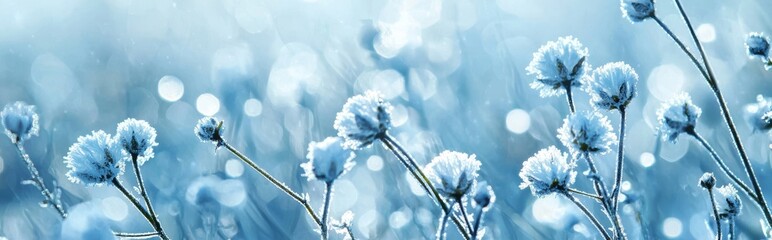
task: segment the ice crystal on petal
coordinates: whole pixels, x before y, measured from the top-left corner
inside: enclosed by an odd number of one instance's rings
[[[35,107],[22,102],[17,102],[6,105],[0,114],[6,135],[14,142],[22,141],[38,134],[39,127],[38,116],[35,111]]]
[[[445,151],[434,157],[430,163],[425,166],[425,172],[427,176],[439,193],[449,198],[455,199],[463,197],[470,192],[476,180],[481,164],[476,158],[475,154],[469,155],[465,153],[450,151]]]
[[[69,170],[66,174],[69,180],[75,183],[81,183],[90,186],[106,184],[111,184],[112,180],[120,175],[123,171],[123,161],[124,157],[122,147],[111,135],[100,130],[92,132],[90,135],[79,137],[76,143],[72,145],[64,159]]]
[[[659,129],[663,139],[672,142],[676,142],[678,136],[682,133],[688,133],[695,130],[697,120],[701,114],[701,109],[692,103],[690,96],[686,93],[682,92],[672,99],[664,103],[657,112],[659,125]]]
[[[304,175],[308,178],[309,181],[315,180],[319,180],[327,182],[332,182],[342,174],[350,170],[355,164],[352,160],[355,156],[354,152],[350,149],[344,147],[342,138],[338,137],[329,137],[320,142],[311,142],[308,147],[308,152],[307,156],[308,162],[300,164],[305,171]]]
[[[587,62],[588,50],[577,39],[571,36],[560,37],[557,41],[551,41],[542,46],[533,54],[533,58],[526,70],[529,75],[533,75],[537,78],[530,85],[532,89],[539,90],[541,97],[556,96],[565,93],[565,87],[580,87],[587,71],[591,68]]]
[[[533,195],[540,197],[553,193],[567,190],[574,182],[577,173],[574,171],[575,163],[569,160],[567,154],[560,151],[554,145],[536,152],[536,154],[525,161],[519,175],[523,181],[519,186],[521,189],[530,188]]]

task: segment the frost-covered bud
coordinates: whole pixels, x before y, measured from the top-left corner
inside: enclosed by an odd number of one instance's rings
[[[604,65],[594,70],[587,89],[591,96],[591,103],[599,109],[605,110],[622,109],[626,107],[635,96],[636,92],[636,85],[638,81],[638,75],[632,67],[622,62],[612,62]]]
[[[702,187],[709,190],[713,188],[715,186],[716,180],[713,173],[711,172],[706,172],[700,177],[699,184]]]
[[[311,142],[308,147],[308,152],[307,156],[308,162],[301,164],[301,166],[305,171],[304,175],[309,181],[318,180],[328,182],[332,182],[344,173],[350,170],[355,164],[352,160],[355,156],[353,151],[344,147],[342,138],[338,137],[329,137],[320,142]]]
[[[128,155],[138,157],[138,164],[143,166],[144,162],[154,157],[153,147],[157,146],[156,137],[156,131],[147,121],[130,118],[118,124],[117,129],[116,138]]]
[[[341,217],[340,220],[337,220],[333,219],[331,224],[335,229],[336,232],[345,236],[344,239],[350,239],[349,235],[348,230],[352,225],[352,224],[354,217],[354,213],[350,210],[345,212],[344,213]]]
[[[530,188],[533,195],[537,197],[542,197],[557,192],[565,191],[574,183],[577,172],[574,171],[575,165],[574,161],[569,161],[567,155],[559,150],[554,146],[549,147],[541,150],[524,162],[519,175],[523,182],[519,186],[521,189]]]
[[[559,38],[557,41],[551,41],[540,47],[537,52],[533,53],[533,58],[526,70],[528,75],[535,75],[536,79],[529,85],[536,90],[540,90],[540,97],[557,96],[565,93],[565,88],[570,87],[580,87],[586,72],[590,70],[590,65],[587,63],[588,51],[577,39],[571,36]]]
[[[223,144],[223,140],[221,136],[221,133],[223,129],[222,123],[217,118],[211,117],[205,117],[200,119],[194,129],[195,133],[202,142],[211,142],[216,143],[218,147]]]
[[[476,205],[480,207],[485,211],[495,202],[496,198],[495,194],[491,187],[484,181],[477,184],[473,199]]]
[[[100,130],[92,132],[90,135],[79,137],[76,143],[72,145],[64,159],[69,170],[66,174],[69,180],[75,183],[81,183],[90,186],[106,184],[110,185],[112,180],[122,174],[124,167],[123,161],[124,157],[122,147],[111,135]]]
[[[591,111],[586,112],[578,112],[570,115],[564,120],[564,124],[558,130],[558,137],[564,145],[574,154],[603,154],[608,153],[611,149],[611,145],[616,143],[618,137],[614,134],[609,120],[603,115],[597,112]]]
[[[717,193],[716,200],[717,204],[718,214],[721,219],[726,219],[735,217],[739,215],[741,211],[742,207],[742,203],[737,193],[737,190],[731,185],[726,185],[717,188]]]
[[[0,118],[2,118],[2,123],[5,129],[6,134],[14,143],[28,139],[32,136],[37,135],[39,127],[38,120],[38,116],[35,111],[35,107],[19,101],[12,104],[7,104],[0,114]]]
[[[758,58],[764,61],[768,60],[770,48],[769,38],[764,35],[763,33],[759,32],[752,32],[747,35],[745,43],[747,53],[750,58]]]
[[[623,13],[623,16],[629,20],[633,23],[640,22],[647,19],[655,16],[655,11],[654,0],[621,0],[621,9]]]
[[[664,103],[657,112],[660,132],[664,141],[676,142],[677,137],[682,133],[686,133],[688,134],[694,131],[697,121],[701,114],[701,109],[692,103],[690,96],[686,93],[682,92],[672,99]]]
[[[348,99],[341,112],[337,113],[334,124],[334,128],[338,131],[338,136],[344,138],[346,146],[353,149],[358,149],[370,146],[372,142],[381,137],[391,128],[391,113],[392,105],[385,101],[379,93],[374,91],[368,91],[363,94],[355,96]]]
[[[424,170],[427,176],[439,193],[451,199],[459,199],[470,192],[476,180],[481,164],[476,158],[475,154],[469,155],[465,153],[451,151],[444,151],[437,156],[429,163],[425,166]]]
[[[762,95],[757,95],[757,102],[745,105],[744,110],[744,118],[746,122],[750,127],[753,132],[760,132],[767,131],[772,129],[772,119],[764,116],[772,114],[772,98],[766,98]]]

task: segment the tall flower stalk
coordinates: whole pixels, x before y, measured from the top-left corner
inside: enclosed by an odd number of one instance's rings
[[[699,181],[699,185],[708,191],[709,196],[716,226],[717,234],[717,240],[721,240],[722,236],[721,221],[716,202],[713,190],[716,183],[716,179],[712,173],[706,171],[701,177]]]

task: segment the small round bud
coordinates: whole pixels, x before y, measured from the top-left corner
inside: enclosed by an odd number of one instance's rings
[[[716,180],[713,173],[711,172],[705,172],[700,178],[699,182],[700,186],[704,188],[709,190],[713,188],[715,186]]]

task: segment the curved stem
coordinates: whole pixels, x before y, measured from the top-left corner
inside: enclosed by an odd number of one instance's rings
[[[602,202],[602,197],[594,194],[571,188],[568,188],[567,190],[568,192],[577,194],[583,196],[588,197],[600,202],[601,200]]]
[[[735,221],[734,217],[730,217],[728,220],[729,226],[729,238],[730,240],[734,240],[736,239],[735,230]]]
[[[327,240],[328,238],[328,224],[329,214],[330,202],[332,195],[332,189],[333,183],[331,180],[330,182],[326,182],[326,189],[322,216],[321,237],[322,240]]]
[[[445,239],[444,238],[446,234],[445,233],[447,222],[450,215],[451,217],[452,211],[448,210],[443,210],[442,221],[441,219],[440,225],[438,231],[436,235],[436,239],[439,240]],[[450,202],[451,208],[454,203],[452,202]]]
[[[678,8],[680,13],[686,24],[694,42],[700,54],[706,71],[709,77],[709,82],[715,83],[715,77],[710,66],[705,53],[704,49],[695,32],[691,22],[685,12],[682,5],[679,0],[674,0],[674,1]]]
[[[625,108],[623,107],[619,109],[620,117],[620,128],[618,148],[617,162],[615,174],[615,181],[614,186],[612,192],[612,199],[613,211],[616,215],[618,208],[618,198],[621,186],[622,176],[623,178],[624,154],[624,143],[625,135],[626,119],[626,115]]]
[[[617,215],[614,211],[611,200],[604,182],[600,178],[599,173],[592,160],[588,154],[583,154],[583,155],[587,162],[590,170],[591,178],[595,185],[596,193],[602,198],[601,202],[605,210],[605,213],[611,222],[613,226],[615,231],[615,235],[617,239],[626,239],[625,235],[622,228],[621,224]]]
[[[566,93],[568,103],[571,114],[575,112],[575,107],[573,99],[572,90],[570,84],[564,84],[564,86]]]
[[[722,171],[737,185],[753,200],[756,202],[758,201],[756,196],[752,190],[730,170],[723,160],[720,157],[715,150],[700,134],[693,130],[687,131],[687,133],[695,138],[710,154],[712,158],[719,166]]]
[[[461,198],[459,198],[455,200],[458,204],[460,209],[460,211],[466,224],[468,230],[471,231],[472,231],[472,226],[466,213],[463,202],[462,202]]]
[[[291,197],[296,201],[305,207],[307,212],[320,227],[322,226],[322,222],[313,210],[309,203],[307,199],[301,196],[290,189],[284,184],[279,181],[269,174],[268,172],[261,168],[251,160],[234,148],[229,144],[224,141],[221,141],[221,144],[226,147],[229,151],[240,159],[272,183],[274,185]]]
[[[146,239],[158,236],[160,235],[156,232],[138,233],[121,233],[115,232],[114,234],[116,237],[130,239]]]
[[[481,226],[482,217],[485,211],[483,211],[483,208],[478,206],[476,212],[474,219],[473,228],[470,230],[471,232],[472,239],[477,239],[477,235],[479,230],[480,224]]]
[[[390,144],[386,144],[395,155],[402,155],[412,167],[406,166],[410,171],[415,171],[413,174],[417,181],[422,182],[427,186],[427,190],[439,204],[443,211],[449,211],[453,221],[464,238],[465,239],[470,239],[469,235],[460,219],[454,215],[449,207],[451,204],[446,204],[442,197],[425,174],[417,164],[411,155],[405,151],[399,143],[388,134],[383,134],[385,135],[381,138],[382,142],[390,142]]]
[[[707,188],[708,192],[710,196],[710,199],[714,217],[714,219],[716,223],[717,235],[717,239],[720,240],[722,239],[722,231],[720,222],[720,218],[718,212],[712,188]]]
[[[153,223],[153,219],[149,212],[145,209],[142,205],[120,182],[117,178],[113,178],[112,183],[135,207],[143,216],[153,227],[158,233],[160,238],[166,240],[170,239]]]
[[[153,219],[153,223],[156,229],[158,229],[159,235],[165,235],[165,234],[158,218],[153,208],[150,200],[145,188],[144,182],[139,167],[138,160],[136,155],[132,155],[132,163],[135,175],[137,179],[138,185],[140,190],[140,194],[144,200],[147,207],[149,213]]]
[[[63,220],[67,217],[67,212],[61,204],[59,200],[46,186],[43,180],[34,164],[29,156],[24,149],[21,141],[15,141],[14,146],[15,144],[17,152],[26,164],[29,171],[31,175],[31,179],[39,190],[47,203],[53,206]]]
[[[565,196],[575,204],[587,217],[606,240],[611,240],[611,238],[608,233],[604,230],[604,228],[600,223],[584,205],[577,199],[569,193],[565,191],[561,193]]]
[[[351,240],[356,240],[355,235],[354,237],[353,231],[350,225],[346,225],[348,226],[345,226],[345,228],[347,232],[350,239]]]
[[[675,41],[682,50],[690,59],[698,69],[705,79],[709,79],[709,77],[707,73],[697,59],[688,49],[684,44],[669,28],[669,27],[656,16],[651,16],[665,32]]]

